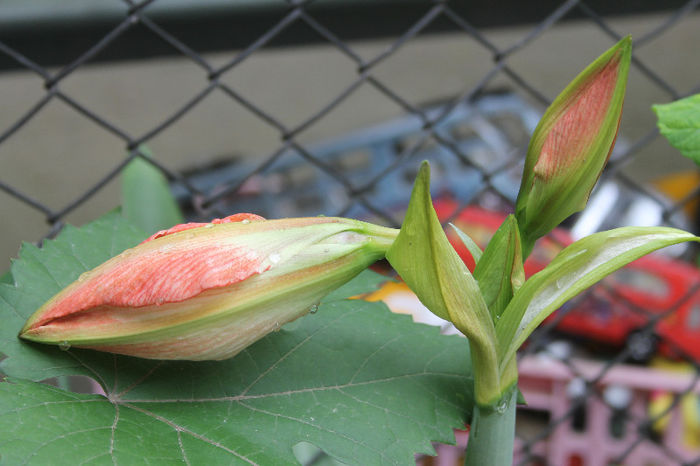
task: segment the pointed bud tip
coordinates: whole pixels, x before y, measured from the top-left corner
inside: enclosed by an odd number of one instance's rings
[[[555,227],[567,217],[583,208],[612,151],[621,117],[628,73],[631,60],[632,36],[626,36],[602,54],[580,73],[560,94],[546,111],[534,133],[529,146],[520,190],[516,204],[516,214],[525,242],[529,244]]]

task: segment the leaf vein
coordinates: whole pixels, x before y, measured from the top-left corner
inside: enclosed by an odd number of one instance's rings
[[[164,417],[130,403],[125,403],[123,406],[127,407],[161,422],[167,425],[177,432],[183,432],[190,435],[195,438],[223,450],[252,465],[259,466],[259,465],[245,456],[231,449],[220,443],[177,424],[174,422]]]

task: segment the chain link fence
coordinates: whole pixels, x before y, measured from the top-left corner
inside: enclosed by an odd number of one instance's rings
[[[543,109],[576,72],[628,32],[633,32],[635,48],[625,113],[617,146],[594,199],[594,207],[568,225],[578,234],[631,222],[664,224],[697,231],[698,178],[685,189],[657,190],[649,181],[677,170],[694,176],[696,169],[660,140],[649,105],[671,101],[700,91],[700,1],[638,4],[636,8],[573,0],[522,5],[518,2],[470,8],[457,1],[365,2],[264,2],[225,7],[209,5],[210,16],[184,9],[179,18],[165,13],[172,5],[165,0],[113,1],[106,11],[83,19],[80,31],[48,26],[36,33],[42,40],[31,41],[31,15],[0,34],[0,101],[14,102],[0,111],[0,200],[6,219],[0,227],[11,251],[17,247],[16,237],[36,241],[56,235],[67,221],[86,220],[102,202],[117,204],[115,181],[129,161],[142,157],[164,172],[190,221],[250,210],[271,217],[325,214],[351,216],[398,227],[419,162],[426,158],[433,164],[434,192],[443,219],[470,229],[488,211],[512,211],[528,139]],[[686,326],[691,341],[700,325],[700,284],[687,260],[696,252],[688,248],[672,251],[675,256],[625,271],[573,301],[539,330],[521,356],[522,387],[531,404],[520,411],[516,461],[520,464],[700,464],[699,359],[671,334]],[[152,89],[169,89],[177,102],[140,102],[139,79],[128,84],[138,97],[120,96],[105,108],[85,85],[101,70],[125,77],[134,69],[120,60],[164,55]],[[612,316],[631,315],[635,331],[607,345],[576,335],[573,344],[562,336],[567,318],[611,320]],[[182,123],[210,102],[248,123],[219,120],[215,126]],[[628,363],[633,359],[646,359],[658,347],[682,369]],[[234,138],[222,134],[230,126],[235,138],[264,140],[221,154],[219,147]],[[76,143],[73,132],[84,126],[110,143],[91,147],[92,136]],[[635,286],[653,294],[673,294],[671,301],[629,298]],[[156,106],[157,121],[143,122],[133,110]],[[447,464],[454,452],[443,446],[438,459],[420,459],[426,464]],[[189,81],[168,73],[173,60],[188,68]],[[54,191],[63,164],[69,167],[68,188]],[[423,53],[437,55],[446,43],[456,51],[433,62]],[[188,153],[178,159],[157,148],[180,146]],[[277,63],[301,61],[297,67],[264,66],[273,54]],[[34,83],[29,96],[16,91],[20,82]],[[411,93],[413,75],[428,92]],[[44,118],[59,102],[62,114],[56,119]],[[48,126],[52,121],[68,122],[57,133]],[[253,84],[235,80],[245,68]],[[33,153],[34,138],[42,138],[42,153]],[[49,22],[52,14],[35,10],[32,14]],[[45,171],[28,180],[29,166]],[[143,144],[156,149],[154,158],[146,157]],[[188,27],[188,14],[194,16],[199,28]],[[667,329],[673,319],[684,324]],[[675,177],[666,185],[681,186]],[[322,59],[305,62],[314,53]]]

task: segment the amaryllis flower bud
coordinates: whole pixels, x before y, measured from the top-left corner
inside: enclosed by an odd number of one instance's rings
[[[589,196],[607,161],[614,145],[621,116],[628,72],[631,58],[631,37],[626,37],[602,55],[575,78],[547,109],[531,139],[526,158],[522,181],[516,205],[516,215],[525,248],[529,252],[535,240],[549,232],[570,215],[584,208]]]
[[[350,219],[323,217],[266,220],[251,214],[238,215],[206,224],[185,224],[157,233],[147,240],[85,273],[46,303],[31,316],[20,333],[21,338],[43,343],[92,349],[154,359],[217,360],[228,358],[280,326],[305,314],[327,294],[349,280],[377,260],[382,258],[398,231]]]

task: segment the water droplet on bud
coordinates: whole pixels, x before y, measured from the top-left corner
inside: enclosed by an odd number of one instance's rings
[[[214,227],[214,224],[210,223],[207,224],[203,227],[207,228],[211,228]]]
[[[271,254],[269,257],[270,262],[271,262],[274,264],[278,263],[281,259],[280,255],[275,253],[276,254]]]
[[[495,407],[495,411],[500,414],[501,414],[505,413],[508,407],[509,403],[508,396],[504,396]]]
[[[309,308],[309,312],[312,314],[315,314],[318,310],[319,306],[318,304],[314,304]]]
[[[250,220],[248,219],[244,219],[240,222],[243,224],[249,224],[250,222]]]
[[[59,343],[58,346],[60,350],[65,351],[69,350],[71,346],[69,342],[65,341],[63,341]]]

